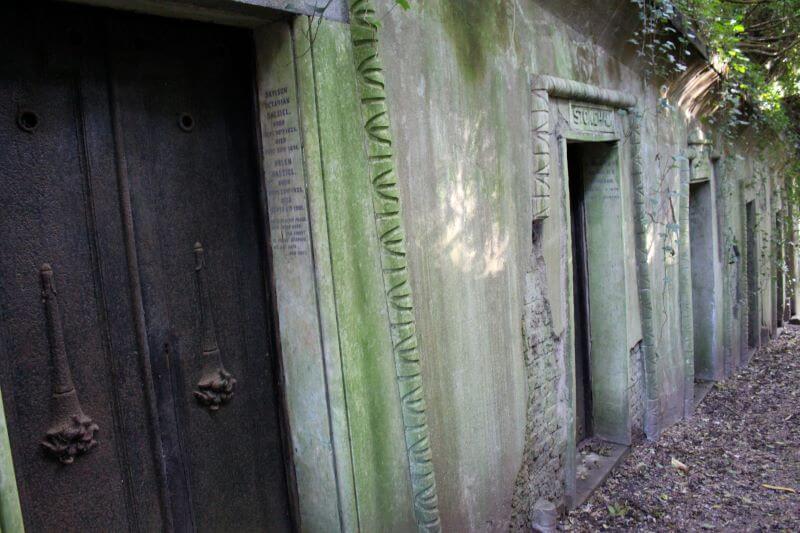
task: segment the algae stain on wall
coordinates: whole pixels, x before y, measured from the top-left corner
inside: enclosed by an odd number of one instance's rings
[[[488,59],[499,49],[506,49],[511,43],[511,30],[510,25],[513,20],[513,9],[506,0],[440,0],[427,4],[425,8],[434,9],[456,53],[457,59],[466,80],[472,82],[478,81],[486,75]]]
[[[414,290],[428,296],[417,304],[419,336],[431,416],[431,432],[443,525],[448,530],[479,530],[510,516],[510,500],[523,449],[526,397],[521,335],[517,334],[521,311],[522,282],[518,228],[526,225],[524,196],[530,168],[527,139],[529,90],[527,69],[518,67],[517,58],[524,57],[513,45],[513,3],[502,1],[429,1],[408,12],[395,11],[383,20],[385,50],[399,50],[386,55],[387,88],[393,112],[405,125],[395,130],[402,191],[407,204],[406,225],[410,243],[409,258]]]
[[[480,25],[469,22],[470,13],[476,13],[476,3],[445,2],[432,7],[426,16],[431,27],[424,34],[425,65],[431,67],[421,82],[429,116],[427,137],[437,162],[435,170],[439,217],[447,228],[438,236],[436,251],[442,259],[451,263],[462,272],[486,276],[495,276],[505,270],[514,223],[513,187],[526,172],[518,164],[527,158],[518,133],[527,130],[524,115],[528,89],[526,76],[507,76],[517,70],[515,60],[504,52],[509,44],[509,8],[501,3],[492,4],[490,20],[480,19]],[[491,34],[501,34],[501,39],[492,39]]]

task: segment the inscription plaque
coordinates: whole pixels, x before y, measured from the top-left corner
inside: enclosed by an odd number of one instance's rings
[[[614,111],[610,108],[598,106],[570,103],[570,124],[573,129],[582,131],[593,132],[614,133],[615,129]]]
[[[297,167],[301,165],[299,131],[294,110],[295,103],[287,86],[268,87],[262,96],[266,120],[264,129],[266,174],[267,174],[269,215],[273,229],[272,242],[274,251],[289,256],[302,256],[307,254],[309,245],[305,190],[301,174]]]

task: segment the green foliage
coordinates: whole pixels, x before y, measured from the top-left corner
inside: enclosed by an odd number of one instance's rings
[[[607,507],[608,512],[611,517],[625,517],[630,510],[628,507],[622,504],[608,504]]]
[[[665,75],[669,70],[683,72],[695,49],[689,43],[707,48],[712,67],[720,74],[720,101],[729,114],[729,122],[731,126],[749,125],[751,120],[765,123],[777,131],[787,131],[791,125],[786,109],[786,99],[800,94],[800,0],[631,0],[639,7],[642,24],[641,29],[635,33],[631,42],[641,47],[640,54],[649,58],[656,74]]]
[[[680,9],[688,15],[725,70],[724,74],[730,84],[738,89],[775,129],[782,130],[790,126],[784,105],[785,98],[800,93],[800,0],[677,0],[680,4]]]
[[[714,94],[707,95],[716,111],[701,119],[731,139],[736,137],[744,126],[769,129],[781,136],[800,153],[800,0],[630,0],[639,7],[641,25],[630,40],[649,67],[649,74],[669,79],[684,72],[699,50],[703,51],[717,75],[717,82],[711,89]],[[800,164],[795,163],[784,169],[787,185],[800,184]],[[670,108],[671,104],[663,97],[661,107]]]

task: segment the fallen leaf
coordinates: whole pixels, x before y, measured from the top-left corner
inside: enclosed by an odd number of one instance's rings
[[[688,473],[689,469],[689,467],[685,464],[678,460],[673,457],[671,459],[671,466],[685,473]]]
[[[772,485],[768,484],[762,484],[761,486],[764,488],[778,491],[787,492],[795,494],[797,494],[797,490],[793,488],[781,486]]]

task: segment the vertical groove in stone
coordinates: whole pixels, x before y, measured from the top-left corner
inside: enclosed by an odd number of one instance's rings
[[[651,439],[656,438],[660,430],[659,418],[660,404],[657,387],[657,376],[658,354],[655,342],[654,315],[650,271],[648,263],[648,251],[647,234],[649,227],[647,216],[647,190],[644,181],[641,132],[642,124],[642,112],[634,109],[630,115],[632,154],[632,176],[634,191],[635,229],[635,241],[639,299],[642,331],[642,360],[644,368],[645,386],[644,430],[647,437]]]
[[[350,0],[350,26],[357,77],[357,86],[364,126],[370,178],[372,183],[372,201],[381,249],[381,262],[391,334],[405,439],[405,446],[408,457],[415,518],[419,531],[441,531],[441,524],[424,395],[423,383],[406,249],[406,241],[402,221],[401,201],[397,181],[382,62],[378,50],[378,20],[371,0]]]

